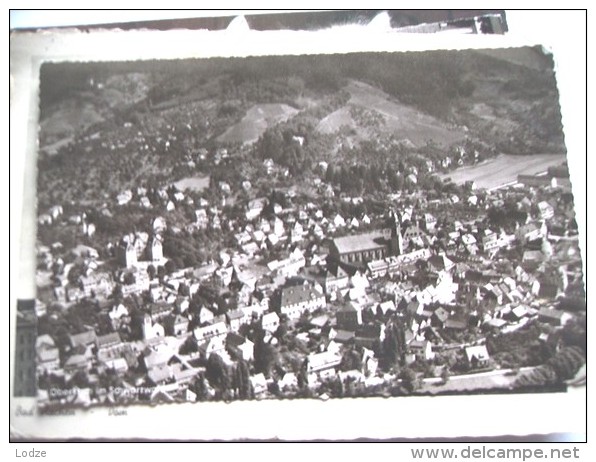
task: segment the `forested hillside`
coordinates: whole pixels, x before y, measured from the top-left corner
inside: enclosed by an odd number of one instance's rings
[[[474,162],[498,153],[525,154],[564,151],[557,91],[550,57],[537,49],[491,51],[438,51],[419,53],[374,53],[360,54],[148,62],[44,64],[41,75],[41,98],[39,186],[41,204],[68,201],[76,193],[83,202],[103,200],[124,189],[141,184],[149,186],[177,181],[191,173],[238,180],[258,161],[270,159],[300,177],[314,170],[321,161],[345,165],[374,164],[386,175],[400,173],[400,166],[424,165],[426,158],[439,163],[448,155],[474,151]],[[392,173],[384,170],[389,166],[397,166]]]

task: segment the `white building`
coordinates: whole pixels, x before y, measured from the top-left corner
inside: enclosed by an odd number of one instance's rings
[[[326,305],[326,300],[322,290],[318,287],[300,286],[296,286],[283,289],[281,297],[280,313],[287,315],[291,319],[295,319],[299,318],[301,314],[307,311],[312,312],[319,308],[324,308]]]

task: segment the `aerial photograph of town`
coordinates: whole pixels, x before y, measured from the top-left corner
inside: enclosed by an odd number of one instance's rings
[[[41,67],[37,187],[36,298],[32,320],[23,315],[20,326],[35,326],[32,356],[36,357],[36,400],[41,411],[72,407],[239,400],[316,399],[562,392],[586,381],[586,303],[581,254],[552,56],[537,47],[497,49],[114,62],[46,63]]]

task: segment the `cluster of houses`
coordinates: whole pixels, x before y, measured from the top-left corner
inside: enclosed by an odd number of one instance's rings
[[[278,349],[285,340],[278,337],[281,328],[307,346],[303,354],[309,387],[317,388],[323,381],[348,375],[367,384],[383,382],[386,373],[379,366],[388,329],[397,322],[404,328],[403,357],[406,365],[433,361],[447,350],[459,349],[467,371],[481,370],[492,364],[484,342],[487,336],[513,332],[536,320],[563,327],[573,315],[555,308],[555,300],[565,292],[582,262],[569,246],[559,250],[570,240],[568,207],[557,199],[557,185],[541,184],[488,192],[481,200],[459,204],[451,200],[440,206],[449,210],[475,209],[471,220],[455,215],[451,221],[440,220],[430,201],[415,207],[405,201],[388,204],[387,213],[343,217],[339,212],[327,217],[319,206],[309,201],[285,209],[261,197],[246,202],[245,215],[231,224],[221,209],[174,190],[159,189],[157,195],[169,211],[181,204],[194,208],[194,221],[188,223],[188,231],[210,227],[230,234],[236,246],[220,253],[219,258],[201,265],[158,274],[168,261],[162,250],[163,232],[170,224],[168,216],[155,216],[149,232],[133,232],[110,245],[111,271],[96,249],[82,245],[65,250],[60,243],[39,247],[38,283],[42,289],[35,308],[42,324],[47,316],[60,317],[60,313],[47,308],[58,301],[65,310],[82,303],[95,305],[102,324],[87,325],[69,334],[67,343],[44,333],[35,341],[38,375],[60,377],[64,384],[83,374],[85,386],[76,385],[81,394],[52,393],[52,389],[40,389],[41,402],[100,402],[118,399],[106,384],[106,377],[115,375],[126,395],[141,399],[198,400],[190,385],[204,374],[208,359],[217,354],[230,369],[242,361],[251,365],[250,383],[256,395],[266,395],[274,382],[279,390],[297,390],[299,372],[286,364],[274,376],[253,368],[255,357],[255,330],[265,333],[263,341]],[[529,211],[527,222],[508,230],[487,226],[484,211],[511,195],[517,197],[519,206]],[[154,207],[142,188],[117,195],[117,207],[138,199],[140,207]],[[57,206],[40,215],[40,223],[49,227],[61,222],[62,207]],[[345,371],[343,355],[355,349],[362,365],[359,370]],[[91,237],[85,214],[62,221],[79,226],[84,236]],[[503,263],[500,254],[522,248],[522,257]],[[547,264],[554,254],[558,259],[557,271]],[[216,293],[205,297],[205,287],[210,287]],[[82,270],[74,278],[71,273],[76,265]]]

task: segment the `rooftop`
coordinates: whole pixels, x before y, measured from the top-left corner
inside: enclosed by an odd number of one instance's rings
[[[316,288],[300,286],[296,286],[287,288],[282,291],[281,302],[281,306],[288,306],[323,297],[323,294],[318,290]]]
[[[333,352],[325,351],[327,352],[309,354],[308,359],[308,367],[310,372],[316,372],[321,370],[338,366],[341,362],[342,357],[337,355]]]
[[[114,344],[120,343],[121,339],[119,333],[115,332],[101,336],[97,336],[97,340],[96,338],[98,348],[100,348],[104,346],[108,346]]]
[[[245,315],[244,311],[240,309],[235,309],[237,310],[232,310],[227,312],[226,314],[229,320],[232,321],[230,320],[240,319],[244,317]]]
[[[369,250],[373,250],[383,248],[386,246],[384,239],[384,234],[380,231],[366,233],[335,238],[333,242],[337,250],[341,254]]]
[[[231,333],[228,333],[226,338],[226,342],[228,346],[239,346],[250,341],[245,338],[245,337],[240,335],[233,332],[229,332]]]
[[[334,338],[335,341],[338,342],[342,343],[347,342],[351,340],[355,337],[355,332],[351,331],[342,330],[338,330]]]
[[[77,334],[73,334],[69,336],[70,338],[71,344],[74,348],[79,345],[87,345],[93,343],[95,343],[97,338],[95,330],[90,330],[85,332]]]
[[[476,358],[478,360],[487,360],[490,358],[489,354],[485,345],[477,345],[475,346],[470,346],[465,348],[465,353],[468,361],[472,361],[473,358]]]

